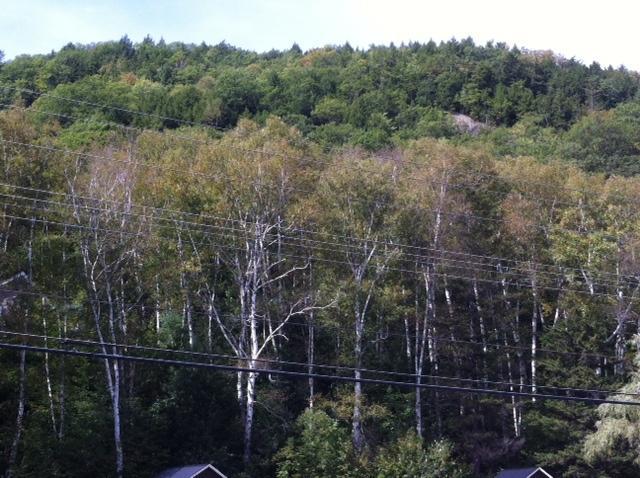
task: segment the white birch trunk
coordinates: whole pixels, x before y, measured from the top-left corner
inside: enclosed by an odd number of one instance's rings
[[[10,449],[5,476],[7,478],[14,478],[14,470],[17,460],[19,447],[24,430],[24,423],[26,403],[26,351],[22,350],[19,354],[20,358],[19,371],[18,396],[18,404],[16,418],[15,434]]]
[[[531,367],[530,371],[531,377],[531,393],[537,393],[537,356],[538,334],[538,327],[539,319],[538,315],[539,309],[539,301],[536,278],[534,273],[531,281],[533,298],[531,322]],[[531,401],[535,402],[537,398],[533,397]]]

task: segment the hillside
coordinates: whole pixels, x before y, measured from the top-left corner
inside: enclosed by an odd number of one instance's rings
[[[119,41],[86,46],[69,44],[57,53],[41,56],[21,56],[1,66],[0,83],[13,89],[2,89],[2,104],[20,102],[57,114],[157,128],[175,128],[181,124],[169,118],[209,125],[224,130],[234,127],[241,116],[263,123],[269,115],[276,115],[325,148],[349,144],[379,151],[421,137],[456,137],[449,113],[462,113],[488,125],[500,127],[522,126],[516,132],[499,130],[483,139],[505,154],[515,141],[520,146],[514,153],[574,160],[589,170],[633,174],[637,172],[637,112],[615,108],[635,98],[640,80],[638,73],[592,65],[588,66],[544,52],[509,49],[503,44],[475,45],[471,39],[441,43],[414,44],[355,50],[349,46],[327,47],[303,53],[295,44],[289,51],[273,51],[263,54],[240,50],[224,43],[215,46],[156,43],[149,38],[135,46],[125,37]],[[33,92],[46,93],[168,117],[162,119],[59,101],[52,97],[38,99]],[[596,136],[606,134],[608,145],[601,145],[603,138],[592,138],[591,129],[599,130]]]
[[[637,330],[640,313],[640,123],[639,74],[493,44],[478,47],[471,40],[352,49],[349,45],[258,54],[223,44],[212,46],[146,41],[135,45],[125,38],[116,42],[68,46],[51,55],[21,56],[0,65],[1,202],[0,231],[0,470],[13,477],[151,476],[172,465],[210,462],[232,477],[493,477],[501,468],[540,465],[557,476],[626,478],[640,476]]]

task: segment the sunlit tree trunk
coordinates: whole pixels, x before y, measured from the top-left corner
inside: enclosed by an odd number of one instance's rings
[[[314,374],[315,370],[314,366],[315,360],[315,315],[313,311],[308,314],[308,318],[307,358],[307,371],[310,375]],[[308,382],[308,405],[311,410],[314,406],[315,388],[315,381],[313,377],[309,375]]]
[[[531,289],[533,301],[532,305],[531,326],[531,366],[530,364],[531,393],[537,393],[537,354],[539,327],[539,300],[537,280],[535,273],[533,273],[531,281]],[[536,401],[535,396],[532,401]]]
[[[455,366],[454,376],[459,379],[461,377],[462,361],[458,348],[455,346],[456,340],[455,327],[454,329],[455,320],[452,297],[451,290],[450,290],[446,274],[443,277],[445,298],[449,320],[450,334],[450,338],[452,345],[452,350]],[[464,401],[464,396],[460,395],[459,415],[463,416],[465,412]]]
[[[14,470],[17,460],[19,447],[24,430],[24,424],[26,401],[26,351],[22,349],[19,353],[20,360],[19,365],[18,398],[18,404],[15,425],[15,431],[10,450],[7,465],[7,469],[5,474],[6,478],[14,478]]]
[[[50,417],[52,426],[53,435],[58,438],[59,434],[56,416],[53,392],[50,370],[50,361],[48,352],[45,352],[44,357],[44,363],[45,381],[49,406]],[[41,309],[43,333],[45,337],[44,342],[46,348],[48,348],[48,330],[46,316],[47,318],[46,307],[46,301],[43,296],[41,300],[42,311]]]
[[[481,304],[479,290],[476,276],[474,275],[473,283],[474,301],[478,319],[481,343],[482,345],[482,375],[485,382],[488,380],[487,355],[488,350],[487,347],[487,343],[485,322]]]
[[[519,401],[515,396],[511,396],[512,416],[513,421],[514,435],[519,438],[521,434],[521,420],[522,422],[521,406]],[[503,343],[505,347],[506,355],[507,376],[509,384],[509,390],[514,391],[513,383],[514,378],[512,360],[512,355],[510,351],[506,330],[503,334]],[[502,297],[504,305],[504,309],[507,314],[513,314],[512,307],[508,294],[506,280],[503,276],[501,280],[502,292]],[[520,393],[523,389],[523,383],[522,376],[524,365],[521,351],[518,349],[517,354],[519,358],[520,366]],[[514,337],[518,336],[514,326]],[[500,266],[498,271],[502,272]]]
[[[363,415],[362,411],[363,403],[362,384],[360,380],[362,376],[361,370],[363,362],[366,318],[368,314],[373,293],[378,281],[386,269],[386,261],[375,264],[375,276],[369,279],[369,283],[365,285],[365,278],[371,267],[372,260],[377,250],[377,244],[371,244],[369,238],[365,238],[360,262],[351,261],[351,266],[354,282],[355,293],[354,310],[353,308],[355,331],[354,356],[355,369],[354,374],[354,407],[352,417],[352,440],[354,448],[359,455],[366,447],[363,424]]]

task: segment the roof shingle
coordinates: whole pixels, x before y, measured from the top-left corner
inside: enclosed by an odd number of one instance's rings
[[[227,478],[222,473],[210,464],[200,464],[198,465],[192,465],[168,469],[159,474],[156,478],[190,478],[197,477],[198,474],[206,470],[211,470],[207,476],[213,471],[219,476],[223,478]]]
[[[530,468],[509,469],[501,471],[495,478],[528,478],[534,475],[538,470],[545,476],[551,476],[539,467],[528,467]]]

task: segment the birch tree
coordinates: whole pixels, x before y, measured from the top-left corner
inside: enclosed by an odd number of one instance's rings
[[[391,236],[390,222],[395,206],[395,193],[392,182],[392,165],[384,163],[380,158],[366,159],[359,156],[356,151],[337,158],[324,172],[320,179],[316,195],[310,199],[309,209],[313,211],[313,219],[319,223],[327,237],[340,237],[341,245],[324,253],[338,259],[341,267],[338,276],[343,278],[343,289],[346,295],[343,299],[351,310],[354,331],[353,356],[355,371],[352,423],[352,439],[355,452],[362,453],[366,446],[363,411],[364,399],[361,380],[367,342],[366,329],[370,311],[378,290],[397,252],[397,248],[388,241]]]
[[[301,174],[301,153],[286,145],[292,133],[280,123],[274,121],[268,126],[275,135],[276,141],[271,145],[277,152],[249,154],[236,150],[229,142],[201,149],[198,160],[203,167],[213,162],[226,183],[210,192],[215,202],[211,209],[219,219],[215,225],[219,233],[204,235],[208,243],[206,251],[191,243],[199,264],[208,266],[203,271],[209,271],[209,278],[202,281],[207,298],[207,313],[238,360],[238,364],[250,371],[237,371],[237,397],[244,423],[244,463],[251,461],[258,374],[263,365],[262,357],[277,350],[277,343],[287,340],[287,324],[292,318],[305,316],[320,306],[315,303],[311,292],[305,289],[303,276],[310,272],[310,259],[299,251],[304,249],[301,241],[286,238],[295,231],[294,225],[286,224],[288,212],[298,195],[293,183],[295,174]],[[223,301],[213,276],[218,261],[228,271],[230,291]],[[244,130],[239,130],[237,140],[249,142],[258,136],[253,125],[247,123]],[[204,184],[198,191],[207,191],[208,185]]]
[[[439,320],[437,297],[439,278],[445,276],[449,270],[453,275],[465,274],[455,250],[465,247],[466,228],[465,217],[470,209],[464,193],[466,183],[470,178],[472,171],[483,168],[484,159],[446,145],[428,142],[417,142],[409,151],[405,159],[407,164],[399,172],[401,195],[398,201],[402,206],[398,210],[395,227],[402,242],[411,246],[403,249],[402,264],[415,272],[415,318],[412,333],[414,339],[407,342],[409,355],[413,357],[412,370],[416,378],[415,404],[416,432],[421,439],[425,435],[422,415],[423,403],[421,386],[425,367],[425,358],[428,362],[430,374],[439,375],[439,339],[443,332],[438,325],[448,318],[450,327],[454,326],[453,310],[449,288],[445,287],[445,299],[448,313]],[[439,404],[439,394],[435,392],[436,430],[441,433],[442,423]]]
[[[73,217],[78,231],[78,245],[81,256],[85,285],[95,329],[102,353],[106,355],[117,355],[126,350],[127,314],[130,306],[125,304],[125,298],[120,292],[124,282],[129,280],[136,255],[139,251],[145,226],[144,221],[133,217],[133,197],[136,178],[136,168],[105,160],[95,160],[86,171],[78,160],[74,170],[69,171],[68,180]],[[125,461],[122,434],[122,407],[124,372],[123,363],[116,358],[106,357],[104,361],[106,387],[110,400],[112,412],[116,475],[120,478],[124,476]]]

